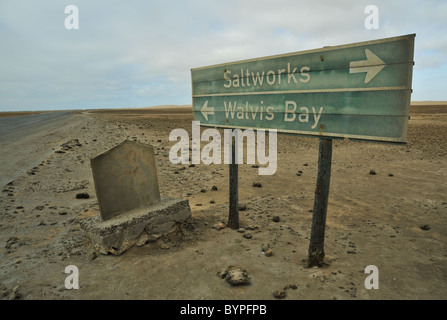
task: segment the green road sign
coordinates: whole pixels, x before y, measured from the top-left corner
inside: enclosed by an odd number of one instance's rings
[[[382,141],[398,143],[405,143],[408,123],[414,51],[414,34],[403,36],[287,54],[234,62],[206,67],[191,69],[194,118],[204,126],[230,128],[276,129],[280,132],[325,137],[333,137]]]

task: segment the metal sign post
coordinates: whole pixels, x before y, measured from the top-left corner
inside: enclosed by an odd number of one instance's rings
[[[308,267],[317,266],[322,266],[325,253],[324,255],[324,241],[326,221],[330,183],[332,155],[332,139],[321,138],[319,144],[318,169],[317,181],[316,185],[313,212],[310,243],[308,253]]]
[[[237,146],[237,137],[231,137],[231,149],[231,164],[229,164],[229,215],[228,219],[227,226],[233,229],[239,229],[240,224],[239,223],[238,193],[238,165],[236,162],[237,157],[236,153],[238,149]]]

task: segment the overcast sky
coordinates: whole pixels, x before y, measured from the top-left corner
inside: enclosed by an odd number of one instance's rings
[[[396,1],[328,0],[312,1],[290,0],[152,0],[148,1],[134,0],[118,1],[106,0],[0,0],[0,111],[111,108],[133,108],[169,104],[191,104],[191,84],[190,69],[220,63],[364,41],[416,33],[412,100],[447,100],[447,0],[416,1],[402,0]],[[64,21],[69,15],[64,12],[67,5],[75,5],[79,10],[79,30],[66,30]],[[365,29],[364,22],[369,14],[365,14],[365,7],[372,4],[379,9],[379,29]]]

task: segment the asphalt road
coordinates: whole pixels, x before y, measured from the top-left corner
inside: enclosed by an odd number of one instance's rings
[[[6,138],[14,136],[15,140],[40,131],[46,130],[58,125],[63,121],[68,120],[71,116],[72,112],[68,111],[56,111],[54,112],[17,116],[0,118],[0,138],[2,143],[7,142]]]
[[[36,166],[53,152],[53,148],[58,146],[60,137],[55,133],[68,125],[74,116],[71,111],[57,111],[47,113],[8,117],[0,118],[0,187],[24,174],[29,169]]]

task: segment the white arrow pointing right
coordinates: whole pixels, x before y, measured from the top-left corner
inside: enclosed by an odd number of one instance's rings
[[[214,108],[212,107],[208,107],[208,100],[206,100],[206,101],[202,107],[201,110],[202,115],[203,115],[206,120],[207,122],[208,120],[208,115],[213,115],[214,113]]]
[[[350,66],[349,73],[361,73],[366,72],[364,83],[366,84],[374,78],[385,66],[385,62],[372,52],[368,49],[365,48],[366,60],[354,61],[350,62]]]

